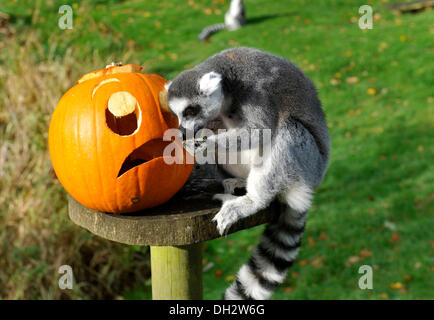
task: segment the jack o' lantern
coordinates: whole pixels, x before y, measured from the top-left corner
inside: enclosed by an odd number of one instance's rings
[[[141,67],[134,65],[114,66],[84,75],[60,100],[52,116],[49,131],[49,149],[53,167],[59,180],[66,190],[80,203],[94,210],[117,213],[131,212],[156,206],[169,200],[185,183],[194,165],[186,162],[169,164],[163,159],[163,152],[168,143],[175,143],[184,155],[187,155],[181,144],[170,141],[163,141],[163,134],[168,128],[177,128],[177,118],[159,103],[159,94],[164,91],[165,79],[157,75],[139,73]]]

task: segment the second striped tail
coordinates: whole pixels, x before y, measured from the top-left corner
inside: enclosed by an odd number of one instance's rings
[[[199,36],[198,35],[199,40],[203,41],[205,40],[213,34],[217,32],[226,28],[225,24],[223,23],[219,23],[221,24],[217,24],[209,26],[203,29]]]

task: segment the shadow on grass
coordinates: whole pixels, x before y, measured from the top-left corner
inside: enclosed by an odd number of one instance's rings
[[[256,24],[261,23],[265,21],[277,18],[283,17],[287,17],[294,16],[295,14],[295,12],[288,12],[284,13],[272,14],[264,15],[260,16],[251,18],[247,18],[247,24]]]

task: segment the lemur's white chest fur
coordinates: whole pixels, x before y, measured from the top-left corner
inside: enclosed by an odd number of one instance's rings
[[[237,152],[237,163],[240,163],[238,164],[232,164],[228,163],[224,164],[219,164],[223,169],[232,175],[239,178],[247,179],[248,176],[250,172],[252,164],[254,160],[253,160],[257,153],[257,151],[253,150],[243,150],[245,151]],[[241,163],[240,164],[241,160],[246,161],[247,159],[247,163]]]
[[[255,158],[259,156],[258,148],[254,149],[250,149],[237,152],[235,164],[231,164],[231,160],[236,157],[233,155],[227,155],[225,164],[218,163],[219,166],[232,175],[239,178],[247,179],[250,172],[252,166],[255,160]],[[231,119],[222,115],[220,115],[226,130],[237,127],[239,125]]]

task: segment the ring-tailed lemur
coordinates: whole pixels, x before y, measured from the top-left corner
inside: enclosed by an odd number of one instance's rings
[[[236,30],[242,27],[246,23],[246,19],[244,5],[242,0],[232,0],[230,6],[229,10],[225,13],[225,22],[223,23],[212,25],[205,28],[201,32],[198,37],[200,41],[206,40],[210,36],[215,33],[221,30],[226,29],[232,31]]]
[[[255,49],[242,47],[222,51],[192,69],[182,72],[168,86],[167,98],[170,109],[178,116],[180,128],[197,131],[206,126],[210,120],[221,118],[228,130],[224,133],[209,136],[207,142],[218,143],[220,147],[227,148],[225,138],[244,135],[252,129],[271,129],[271,146],[269,154],[264,157],[261,165],[222,165],[232,175],[247,179],[246,194],[238,197],[228,194],[219,194],[214,197],[224,203],[214,219],[221,234],[237,221],[267,207],[275,199],[279,202],[280,212],[279,218],[268,224],[260,241],[248,263],[242,266],[234,282],[225,292],[224,299],[268,299],[277,286],[284,281],[287,269],[293,264],[299,249],[314,188],[320,184],[327,169],[330,150],[329,136],[324,114],[314,85],[303,72],[286,59]],[[258,149],[244,149],[239,151],[248,152],[251,159],[258,157]]]

